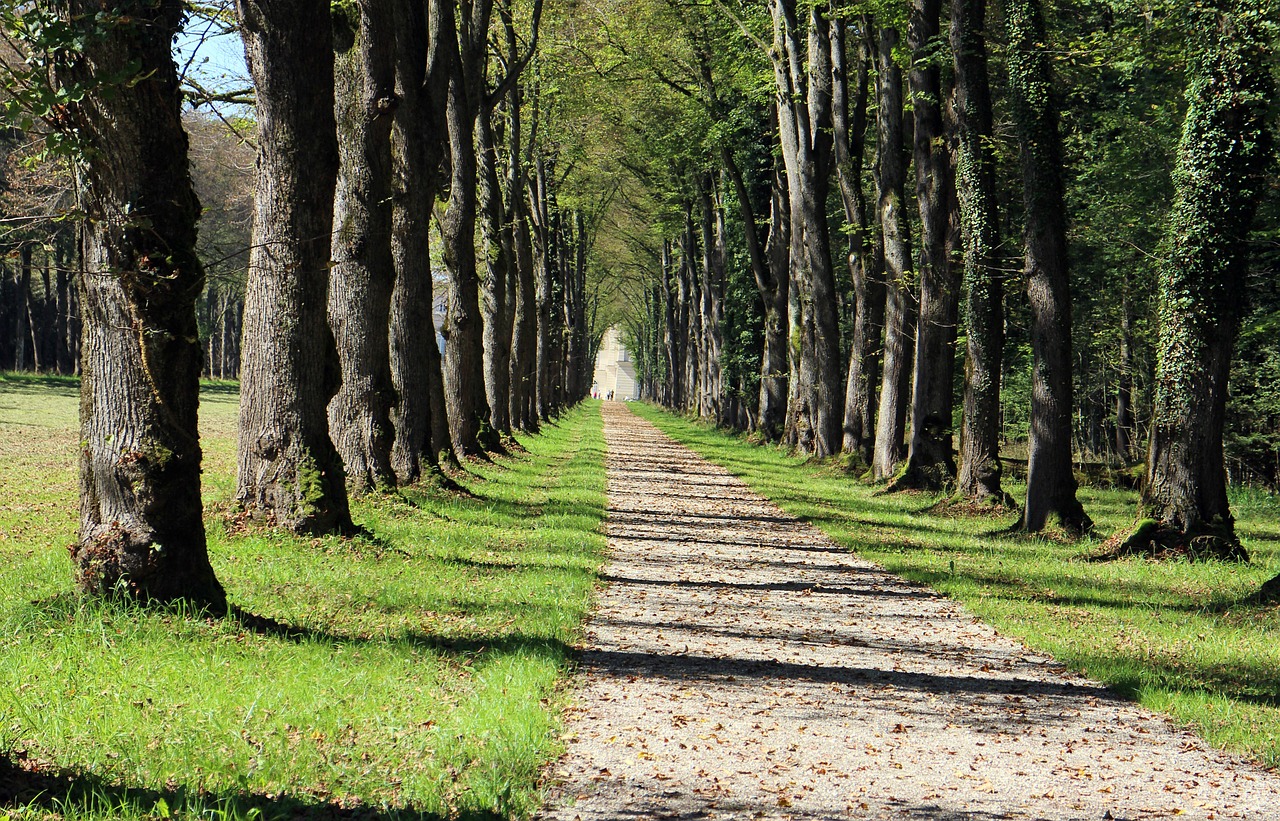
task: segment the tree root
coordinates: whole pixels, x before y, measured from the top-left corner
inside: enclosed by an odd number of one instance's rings
[[[1139,557],[1162,561],[1176,560],[1197,561],[1213,560],[1239,562],[1249,562],[1248,553],[1235,536],[1232,528],[1205,526],[1188,532],[1169,527],[1151,519],[1141,520],[1131,534],[1118,533],[1105,543],[1101,553],[1091,557],[1089,561],[1111,561],[1128,557]]]

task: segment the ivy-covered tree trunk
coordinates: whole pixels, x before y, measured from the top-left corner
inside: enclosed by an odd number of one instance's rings
[[[909,75],[914,116],[914,162],[916,173],[916,194],[921,222],[920,291],[911,410],[910,439],[906,465],[893,487],[939,490],[951,483],[956,473],[952,434],[953,378],[959,307],[959,286],[949,247],[953,177],[949,147],[944,127],[942,74],[937,54],[939,48],[941,0],[913,0],[907,37],[914,62]]]
[[[1193,555],[1243,559],[1246,555],[1236,536],[1227,498],[1223,450],[1223,434],[1228,378],[1246,290],[1248,235],[1275,151],[1269,115],[1275,95],[1269,56],[1276,4],[1270,0],[1212,0],[1187,9],[1190,62],[1186,114],[1174,177],[1175,198],[1167,230],[1165,254],[1159,269],[1156,389],[1143,508],[1156,527],[1140,527],[1128,543],[1134,549],[1146,549],[1154,541]]]
[[[245,297],[237,470],[237,499],[246,509],[290,530],[314,534],[340,532],[351,529],[343,465],[331,439],[326,412],[337,355],[326,314],[334,190],[339,159],[334,122],[332,37],[327,0],[239,0],[237,11],[245,46],[246,59],[255,84],[258,130],[253,237]]]
[[[1025,213],[1025,269],[1032,320],[1033,365],[1027,495],[1022,526],[1028,533],[1041,531],[1052,516],[1068,532],[1081,533],[1093,525],[1077,498],[1071,447],[1073,400],[1071,353],[1071,304],[1069,286],[1066,210],[1062,172],[1063,154],[1048,54],[1048,39],[1039,0],[1005,0],[1004,10],[1009,43],[1007,64],[1013,101],[1013,117],[1020,143]]]
[[[340,163],[334,204],[333,261],[329,292],[329,317],[338,349],[341,383],[328,408],[331,434],[345,465],[349,486],[363,491],[394,486],[396,477],[390,461],[395,432],[390,418],[395,399],[390,360],[389,328],[395,269],[391,243],[392,211],[392,167],[391,134],[397,101],[395,93],[395,28],[391,5],[377,0],[360,0],[354,4],[337,6],[333,17],[335,101]]]
[[[78,164],[80,205],[86,215],[82,249],[86,275],[79,278],[83,313],[83,364],[81,388],[80,533],[71,551],[81,589],[94,595],[126,595],[145,601],[187,600],[219,612],[226,608],[225,594],[208,561],[200,491],[201,452],[196,424],[202,355],[195,306],[206,280],[195,251],[196,225],[201,210],[190,180],[177,73],[170,50],[184,11],[179,0],[140,0],[111,7],[118,15],[104,20],[100,3],[72,0],[61,5],[73,29],[91,19],[102,26],[83,33],[83,48],[58,67],[59,86],[88,86],[85,96],[66,110],[84,150]]]
[[[878,171],[879,215],[884,247],[886,293],[883,369],[874,450],[872,456],[872,478],[878,481],[891,479],[905,457],[904,443],[914,344],[910,283],[911,261],[910,234],[904,191],[907,167],[904,128],[902,74],[892,55],[900,36],[895,29],[886,27],[880,30],[877,83],[878,107]]]
[[[998,453],[1000,409],[1000,384],[1004,338],[1003,293],[999,271],[998,250],[1000,240],[992,146],[993,124],[985,34],[986,0],[952,0],[950,37],[955,64],[958,143],[955,168],[965,262],[963,292],[967,336],[960,463],[957,486],[958,500],[1005,505],[1012,502],[1001,486],[1001,469]]]

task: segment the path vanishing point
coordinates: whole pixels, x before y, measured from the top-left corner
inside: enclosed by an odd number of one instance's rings
[[[579,655],[580,675],[568,724],[568,752],[551,767],[552,799],[541,815],[544,819],[1017,819],[1280,818],[1280,776],[1218,751],[1159,716],[999,634],[954,603],[857,558],[813,528],[786,515],[735,478],[667,438],[620,403],[605,403],[611,562]]]

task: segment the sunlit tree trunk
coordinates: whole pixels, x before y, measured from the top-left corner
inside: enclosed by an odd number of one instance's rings
[[[1273,4],[1256,0],[1214,0],[1189,9],[1190,64],[1186,114],[1174,177],[1175,199],[1167,230],[1165,257],[1159,268],[1158,313],[1160,324],[1157,354],[1156,387],[1143,508],[1166,539],[1196,555],[1244,558],[1228,503],[1223,453],[1223,434],[1230,367],[1245,300],[1249,232],[1275,150],[1269,116],[1276,91],[1268,58]],[[1140,529],[1130,542],[1151,538]]]
[[[189,177],[187,142],[180,115],[181,94],[170,47],[182,21],[183,5],[175,0],[162,0],[137,7],[132,16],[85,37],[83,49],[60,66],[57,83],[87,85],[87,96],[69,106],[66,112],[86,150],[76,169],[79,204],[86,216],[81,248],[86,275],[80,278],[84,327],[80,443],[80,533],[71,553],[81,589],[95,595],[127,595],[143,600],[188,600],[218,612],[226,608],[225,594],[208,561],[200,492],[201,450],[198,437],[197,410],[202,351],[198,336],[196,304],[206,280],[195,251],[196,225],[201,209]],[[70,0],[60,6],[73,28],[96,18],[100,3]],[[105,84],[95,78],[132,75],[133,82]]]

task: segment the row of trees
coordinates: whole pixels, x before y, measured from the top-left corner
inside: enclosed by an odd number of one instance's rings
[[[818,456],[845,454],[871,478],[898,488],[953,488],[964,502],[1011,504],[1002,484],[1001,429],[1024,427],[1028,486],[1021,527],[1034,533],[1054,521],[1073,533],[1091,527],[1077,496],[1072,447],[1129,459],[1148,441],[1143,505],[1162,543],[1225,556],[1241,556],[1227,503],[1224,451],[1228,377],[1247,300],[1275,257],[1250,252],[1275,220],[1252,229],[1273,175],[1275,5],[1267,0],[1222,0],[1185,4],[1010,0],[914,0],[894,5],[849,2],[677,3],[658,1],[626,6],[636,24],[613,18],[581,46],[592,53],[589,82],[626,83],[636,109],[607,116],[657,226],[634,250],[650,272],[631,283],[628,326],[648,396]]]
[[[252,515],[301,533],[351,532],[348,492],[385,489],[436,474],[443,463],[502,449],[513,429],[532,430],[586,392],[593,335],[587,271],[594,219],[583,209],[559,200],[564,181],[554,141],[546,138],[546,97],[525,77],[536,51],[542,4],[521,8],[491,0],[360,0],[331,7],[327,0],[242,0],[234,8],[255,90],[257,152],[244,306],[206,284],[210,248],[196,238],[202,207],[192,183],[181,87],[171,48],[186,16],[180,0],[130,0],[112,5],[74,1],[7,10],[3,22],[22,59],[8,59],[9,112],[31,133],[47,129],[46,147],[67,159],[75,179],[83,272],[79,277],[82,381],[81,534],[72,552],[86,591],[124,591],[142,599],[187,599],[222,610],[226,597],[207,560],[200,497],[200,450],[197,427],[198,380],[203,364],[236,358],[242,380],[236,497]],[[442,353],[433,324],[432,217],[448,279]],[[197,307],[223,332],[206,351],[200,343]]]

